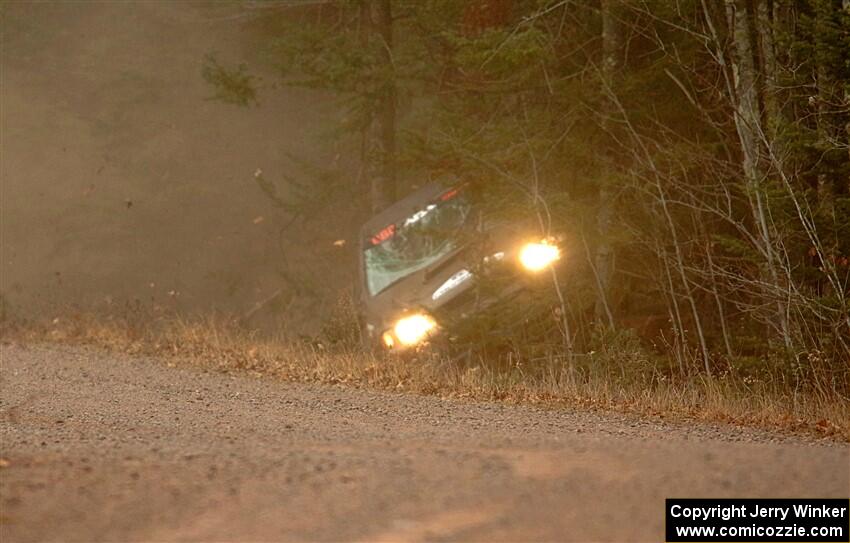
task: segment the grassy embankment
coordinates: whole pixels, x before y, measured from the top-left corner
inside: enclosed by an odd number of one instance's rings
[[[189,321],[177,318],[142,319],[104,318],[81,314],[46,321],[2,325],[0,332],[4,342],[39,342],[95,346],[109,351],[157,356],[172,364],[187,364],[225,372],[241,372],[285,380],[337,384],[457,398],[591,409],[607,409],[663,419],[723,422],[777,430],[799,432],[850,441],[850,403],[833,387],[791,382],[784,378],[742,376],[730,370],[711,378],[700,375],[677,379],[655,366],[650,356],[616,345],[577,359],[572,369],[552,357],[529,364],[515,363],[490,364],[452,361],[434,356],[404,357],[383,357],[355,350],[328,350],[316,345],[259,337],[221,319]]]

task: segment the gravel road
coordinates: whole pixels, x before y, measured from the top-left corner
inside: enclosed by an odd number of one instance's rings
[[[846,445],[781,436],[733,427],[663,423],[614,414],[563,410],[551,411],[486,403],[472,403],[337,387],[290,383],[168,366],[162,361],[67,347],[3,345],[0,378],[0,533],[1,541],[221,541],[334,540],[383,541],[463,540],[496,541],[663,541],[663,501],[665,497],[847,497],[850,492],[850,449]]]

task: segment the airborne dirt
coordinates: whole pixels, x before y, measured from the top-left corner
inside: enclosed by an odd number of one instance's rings
[[[2,541],[339,540],[388,541],[451,540],[619,540],[662,541],[664,497],[847,497],[850,482],[847,445],[814,442],[730,427],[674,425],[611,414],[565,410],[549,411],[487,403],[470,403],[319,385],[297,384],[183,368],[164,368],[163,361],[68,347],[3,345],[0,404],[2,521],[0,535]]]
[[[352,245],[335,246],[332,241],[346,238],[357,221],[339,207],[353,208],[352,202],[329,202],[312,212],[312,223],[295,223],[257,187],[259,176],[276,188],[291,207],[301,201],[288,193],[286,178],[308,187],[314,183],[310,167],[320,164],[326,175],[345,168],[345,147],[337,143],[317,144],[319,136],[340,123],[338,112],[323,92],[289,87],[271,88],[277,73],[258,60],[263,25],[283,15],[278,9],[247,9],[242,2],[126,2],[0,1],[0,228],[3,242],[0,263],[0,311],[30,317],[64,304],[86,307],[123,307],[125,302],[186,312],[203,311],[245,312],[294,279],[300,286],[298,300],[288,289],[280,304],[299,316],[282,315],[292,326],[303,321],[313,324],[338,291],[325,285],[348,285]],[[257,107],[242,108],[210,99],[215,90],[200,75],[209,53],[228,66],[248,62],[251,73],[266,78]],[[302,277],[315,277],[322,270],[322,289]]]

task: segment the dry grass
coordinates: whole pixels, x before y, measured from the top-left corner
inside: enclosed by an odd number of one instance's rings
[[[259,338],[219,318],[191,321],[175,318],[146,319],[100,318],[89,315],[77,315],[48,322],[4,325],[0,330],[3,341],[64,343],[92,345],[115,352],[153,355],[174,363],[194,365],[225,372],[243,372],[294,381],[327,383],[466,399],[503,401],[555,407],[566,406],[627,412],[655,418],[723,422],[783,431],[794,431],[850,442],[850,403],[838,394],[809,387],[802,391],[776,382],[748,381],[728,376],[709,378],[696,376],[685,380],[671,380],[642,366],[642,377],[635,379],[634,360],[617,359],[617,353],[599,353],[578,369],[568,370],[564,363],[552,358],[536,362],[532,367],[510,363],[498,365],[463,363],[433,356],[385,357],[357,351],[330,351],[305,343]]]

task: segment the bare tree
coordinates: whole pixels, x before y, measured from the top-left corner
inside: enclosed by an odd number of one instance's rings
[[[768,0],[758,0],[756,17],[762,66],[762,70],[764,74],[763,99],[765,110],[769,143],[772,147],[772,153],[777,159],[777,167],[787,174],[785,151],[781,131],[784,121],[780,100],[780,89],[778,81],[778,70],[776,48],[776,35],[784,20],[784,2],[780,0],[774,0],[772,10]]]
[[[613,194],[609,185],[613,170],[610,166],[611,157],[609,152],[605,177],[599,189],[599,207],[597,215],[597,225],[600,237],[596,250],[594,268],[599,289],[594,309],[596,322],[604,322],[608,327],[613,327],[613,316],[608,302],[613,264],[613,251],[610,240],[610,234],[613,209]],[[621,63],[621,29],[615,13],[616,0],[602,0],[602,44],[603,54],[601,74],[604,89],[609,93],[613,92],[615,79]],[[604,132],[609,129],[611,112],[615,109],[610,98],[606,97],[602,121]]]
[[[735,124],[741,147],[742,159],[742,168],[745,176],[747,193],[754,220],[758,230],[760,249],[765,258],[765,265],[771,286],[780,285],[779,261],[774,245],[773,228],[763,186],[764,176],[761,167],[762,154],[761,145],[761,113],[759,101],[758,76],[755,63],[753,30],[747,0],[726,0],[727,16],[733,39],[733,59],[732,66],[734,86],[733,102],[735,113]],[[790,350],[792,341],[787,309],[779,297],[776,302],[776,313],[783,341],[786,347]]]
[[[374,170],[371,183],[371,199],[373,212],[378,212],[394,202],[396,198],[396,88],[394,79],[393,48],[393,29],[392,0],[370,0],[374,2],[376,32],[380,40],[378,57],[379,65],[380,85],[374,118],[375,143],[374,156]]]

